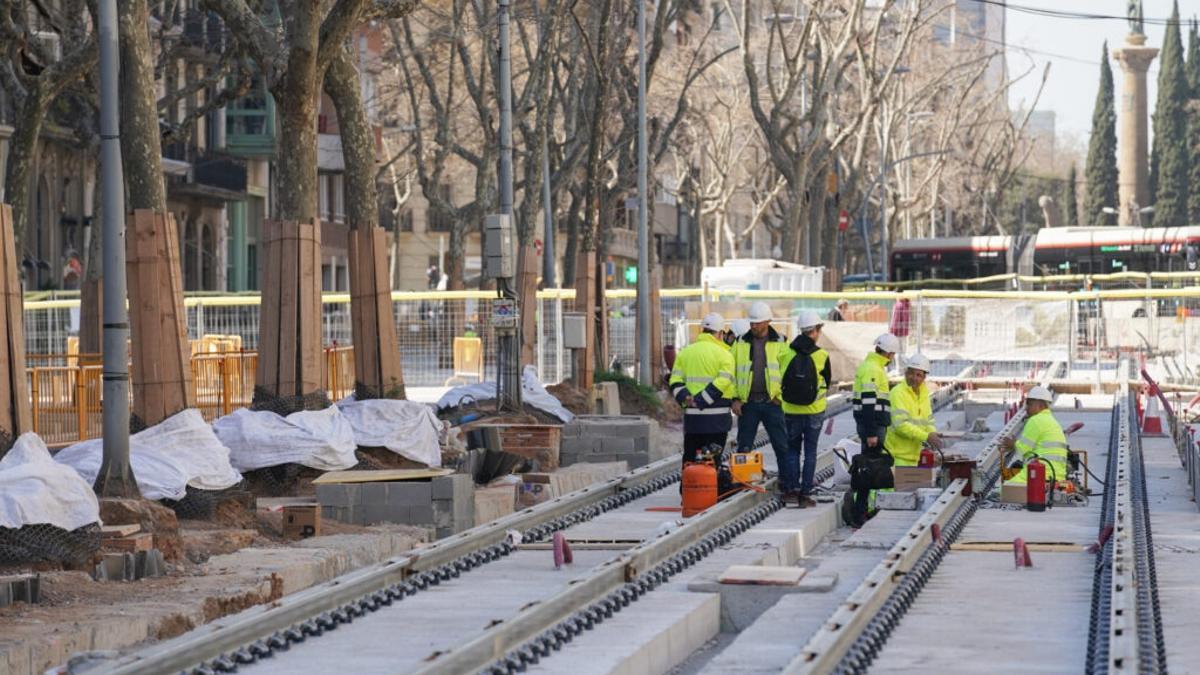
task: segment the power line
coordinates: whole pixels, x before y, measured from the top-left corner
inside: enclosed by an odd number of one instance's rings
[[[1128,16],[1048,9],[1013,4],[1002,0],[971,0],[974,2],[1001,7],[1010,10],[1044,17],[1078,20],[1112,20],[1129,21]],[[1174,21],[1168,18],[1142,18],[1142,23],[1152,25],[1185,25],[1185,19]]]

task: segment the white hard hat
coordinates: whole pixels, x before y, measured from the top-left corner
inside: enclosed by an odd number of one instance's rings
[[[931,362],[927,357],[920,353],[916,353],[906,358],[906,368],[919,370],[928,373],[932,371]]]
[[[823,321],[817,313],[813,311],[802,311],[799,316],[799,326],[802,331],[806,331],[823,325]]]
[[[875,347],[887,353],[896,353],[900,351],[900,341],[896,336],[890,333],[884,333],[877,338],[874,343]]]
[[[741,337],[750,331],[750,321],[743,318],[732,320],[731,325],[731,330],[736,336]]]
[[[1046,387],[1040,386],[1034,386],[1026,395],[1027,399],[1043,401],[1047,403],[1053,403],[1054,394]]]
[[[710,313],[704,317],[701,323],[701,328],[705,330],[718,331],[722,330],[724,327],[724,319],[719,313]]]
[[[755,323],[773,320],[772,313],[770,306],[766,302],[758,301],[752,304],[749,309],[749,322]]]

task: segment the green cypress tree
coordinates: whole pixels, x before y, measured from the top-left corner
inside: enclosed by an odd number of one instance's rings
[[[1103,213],[1102,209],[1107,206],[1117,207],[1118,182],[1116,124],[1113,76],[1106,41],[1102,49],[1099,87],[1095,102],[1090,140],[1085,168],[1086,188],[1082,217],[1085,225],[1115,225],[1115,216]]]
[[[1066,189],[1065,220],[1065,224],[1069,226],[1074,226],[1079,225],[1077,187],[1077,170],[1074,162],[1072,162],[1068,173]]]
[[[1192,99],[1200,99],[1200,25],[1194,17],[1190,24],[1186,72]]]
[[[1188,211],[1189,209],[1189,224],[1200,225],[1200,26],[1194,18],[1190,24],[1187,70],[1192,99],[1188,109],[1188,136],[1187,145],[1190,159]]]
[[[1187,220],[1188,170],[1189,158],[1186,145],[1187,127],[1186,106],[1190,93],[1186,77],[1183,49],[1179,25],[1178,4],[1176,0],[1170,21],[1166,28],[1161,56],[1157,101],[1154,113],[1154,164],[1157,170],[1156,179],[1152,180],[1155,210],[1153,220],[1155,226],[1166,227],[1183,226]]]

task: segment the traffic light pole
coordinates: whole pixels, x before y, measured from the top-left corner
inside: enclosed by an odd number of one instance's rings
[[[499,181],[500,213],[512,221],[513,209],[511,69],[509,21],[510,0],[499,0],[498,5],[500,148],[498,177]],[[520,413],[522,407],[520,348],[520,321],[518,316],[515,327],[496,330],[498,355],[497,400],[501,409]],[[519,300],[511,277],[497,279],[497,287],[501,298]],[[521,307],[518,300],[516,307]]]

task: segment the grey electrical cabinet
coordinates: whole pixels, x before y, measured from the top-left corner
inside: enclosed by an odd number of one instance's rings
[[[586,345],[586,332],[587,326],[584,313],[564,313],[562,321],[562,334],[563,348],[568,349],[584,349]]]
[[[511,278],[515,276],[515,257],[513,245],[513,236],[510,216],[501,214],[486,215],[484,227],[484,250],[485,254],[484,269],[485,278],[490,279]]]

